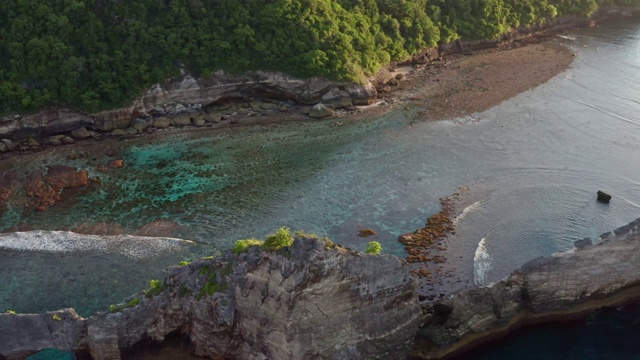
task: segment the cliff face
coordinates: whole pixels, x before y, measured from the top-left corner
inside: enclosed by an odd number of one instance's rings
[[[544,256],[527,263],[503,280],[487,287],[477,288],[458,293],[443,301],[436,302],[428,306],[428,319],[425,325],[419,330],[416,347],[413,352],[413,357],[423,359],[439,358],[471,347],[490,338],[503,334],[525,324],[584,313],[600,307],[614,305],[640,297],[640,219],[613,232],[601,235],[602,242],[594,245],[587,239],[576,242],[576,248],[566,252]]]
[[[373,84],[368,82],[363,85],[331,81],[317,77],[305,79],[299,79],[277,72],[253,71],[238,76],[219,71],[204,79],[196,79],[188,75],[179,80],[153,86],[127,108],[116,109],[93,114],[88,114],[68,109],[45,110],[36,114],[19,117],[10,116],[0,119],[0,138],[15,139],[34,137],[44,137],[69,132],[82,127],[92,130],[106,132],[116,129],[124,129],[134,125],[132,120],[143,119],[149,121],[153,117],[172,116],[197,113],[210,104],[229,99],[266,99],[289,100],[302,104],[310,104],[323,103],[337,107],[346,107],[354,105],[367,105],[376,97],[377,92]]]
[[[30,353],[48,347],[77,351],[89,351],[94,359],[120,359],[120,352],[143,340],[163,340],[169,333],[179,332],[190,338],[195,354],[210,358],[267,359],[403,359],[407,357],[422,316],[415,291],[415,285],[404,262],[397,257],[366,255],[328,244],[319,239],[296,239],[291,247],[276,254],[254,248],[238,256],[232,254],[212,260],[202,260],[183,266],[170,268],[163,285],[132,297],[109,313],[100,313],[87,319],[80,318],[71,310],[40,315],[0,314],[0,330],[17,329],[16,336],[0,336],[0,354],[10,358]]]

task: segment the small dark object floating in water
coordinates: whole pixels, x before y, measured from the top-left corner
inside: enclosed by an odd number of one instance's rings
[[[608,203],[611,199],[611,195],[608,194],[599,190],[597,193],[597,200],[601,202]]]

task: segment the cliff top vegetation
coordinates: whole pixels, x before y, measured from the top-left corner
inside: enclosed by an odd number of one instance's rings
[[[391,61],[403,60],[425,48],[459,39],[491,39],[515,27],[540,23],[564,15],[589,16],[604,4],[640,4],[640,0],[276,0],[267,2],[259,0],[150,0],[128,1],[76,0],[5,0],[0,2],[0,113],[32,111],[45,107],[71,107],[88,111],[96,111],[126,105],[152,84],[180,75],[181,70],[203,78],[221,68],[232,73],[258,69],[282,71],[298,77],[321,76],[337,80],[359,82]]]

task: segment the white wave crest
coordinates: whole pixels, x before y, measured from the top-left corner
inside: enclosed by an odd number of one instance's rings
[[[132,258],[143,258],[155,256],[163,253],[181,251],[185,246],[194,245],[192,241],[170,238],[161,238],[124,235],[109,236],[87,235],[64,231],[29,231],[0,234],[0,248],[25,251],[60,252],[89,251],[100,251],[120,254]]]
[[[474,283],[477,285],[488,285],[487,277],[487,273],[491,268],[492,258],[489,254],[486,246],[487,244],[487,239],[485,236],[479,243],[474,256]]]
[[[482,200],[480,200],[466,207],[458,216],[454,218],[453,223],[455,226],[461,220],[470,212],[479,208],[482,202]]]

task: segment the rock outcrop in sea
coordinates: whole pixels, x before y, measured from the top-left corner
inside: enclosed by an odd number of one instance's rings
[[[297,238],[292,246],[273,253],[254,247],[239,255],[231,253],[218,258],[199,260],[186,265],[169,268],[164,281],[112,308],[109,313],[99,313],[87,319],[81,318],[71,309],[37,315],[1,314],[0,322],[0,354],[8,358],[19,358],[45,348],[56,348],[69,351],[90,353],[94,359],[119,359],[123,351],[143,341],[160,341],[170,334],[179,333],[188,338],[196,355],[212,358],[269,359],[407,359],[422,316],[415,289],[415,283],[404,260],[388,255],[366,255],[314,238]]]
[[[412,358],[421,359],[435,359],[456,354],[525,325],[567,317],[580,316],[600,307],[616,305],[640,298],[640,219],[609,233],[603,234],[595,245],[589,239],[577,241],[575,249],[541,257],[528,262],[505,279],[491,285],[463,291],[425,306],[426,319],[417,336]]]

